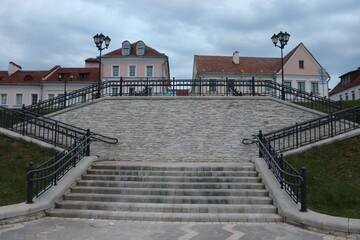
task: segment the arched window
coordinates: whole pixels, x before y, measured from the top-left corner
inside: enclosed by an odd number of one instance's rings
[[[145,45],[143,41],[138,41],[136,45],[136,54],[140,56],[144,55],[145,53]]]
[[[129,40],[128,42],[127,40],[123,42],[122,45],[122,54],[123,56],[130,55],[131,46]]]
[[[32,81],[33,80],[33,76],[29,75],[28,73],[24,78],[25,81]]]

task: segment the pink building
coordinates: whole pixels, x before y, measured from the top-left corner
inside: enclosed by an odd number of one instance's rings
[[[63,68],[58,65],[49,70],[43,71],[25,71],[18,65],[12,62],[10,62],[8,66],[8,71],[0,71],[0,105],[11,108],[21,108],[23,104],[28,105],[35,104],[41,101],[63,95],[65,91],[69,92],[81,88],[85,87],[97,81],[98,77],[98,68]]]
[[[253,76],[256,80],[275,81],[281,84],[282,80],[281,75],[281,58],[249,57],[245,57],[239,56],[239,52],[235,51],[233,56],[204,56],[194,55],[193,79],[211,80],[221,79],[238,80],[250,80]],[[284,84],[288,86],[324,97],[328,96],[328,80],[330,76],[328,74],[305,46],[302,42],[284,57]],[[209,86],[208,89],[202,89],[202,93],[210,95],[217,90]]]
[[[166,80],[170,79],[169,62],[168,57],[163,53],[161,53],[154,49],[146,45],[142,40],[131,44],[129,41],[124,41],[121,48],[117,49],[102,56],[102,80],[120,80],[120,76],[124,79],[132,79],[136,80],[141,79],[162,79]],[[91,58],[86,60],[86,67],[98,67],[98,63],[96,59]]]

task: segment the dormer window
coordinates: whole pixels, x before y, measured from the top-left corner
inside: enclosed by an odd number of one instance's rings
[[[343,77],[342,76],[341,82],[342,86],[346,85],[350,83],[350,75],[348,75]]]
[[[28,76],[27,74],[24,78],[25,81],[32,81],[33,79],[33,77],[32,76],[28,74]]]
[[[122,44],[122,55],[125,56],[130,55],[131,46],[129,41],[124,41]]]
[[[139,41],[136,45],[136,54],[139,56],[141,56],[145,54],[145,45],[143,41]]]

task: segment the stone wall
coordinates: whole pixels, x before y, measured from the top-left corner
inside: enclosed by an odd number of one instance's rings
[[[116,137],[120,140],[116,146],[98,142],[93,143],[91,148],[92,154],[99,155],[100,159],[105,159],[141,161],[174,161],[195,162],[204,161],[213,162],[224,161],[228,162],[247,161],[258,155],[255,145],[244,145],[240,142],[245,138],[249,138],[260,130],[267,132],[320,116],[314,111],[303,110],[304,108],[275,99],[264,97],[146,97],[142,98],[136,97],[108,97],[94,102],[65,110],[52,116],[53,118],[112,137]]]

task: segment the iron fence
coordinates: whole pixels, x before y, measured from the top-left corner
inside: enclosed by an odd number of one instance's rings
[[[27,203],[29,204],[33,203],[34,196],[38,197],[49,189],[53,186],[57,185],[57,182],[85,156],[89,156],[90,152],[91,134],[89,130],[87,134],[75,139],[74,143],[72,144],[63,151],[58,153],[51,159],[36,167],[34,167],[32,162],[29,163],[27,174]]]
[[[257,145],[259,149],[259,156],[263,158],[270,169],[279,183],[281,187],[295,202],[297,205],[300,201],[301,207],[300,211],[307,212],[307,203],[306,180],[306,169],[302,168],[300,173],[293,168],[283,157],[283,155],[278,153],[272,146],[266,137],[260,131],[258,135],[255,136]]]
[[[233,79],[186,79],[182,80],[176,79],[169,80],[163,79],[125,79],[121,78],[118,80],[104,81],[100,83],[95,83],[87,87],[70,92],[64,95],[42,101],[37,104],[26,106],[25,109],[40,114],[46,114],[79,104],[97,99],[98,95],[98,89],[100,89],[101,97],[108,96],[203,96],[269,96],[281,99],[282,85],[270,80],[255,80],[254,78],[245,80]],[[348,108],[346,106],[339,103],[312,93],[308,93],[288,86],[284,86],[286,100],[307,107],[328,113]]]
[[[360,106],[357,106],[329,114],[325,116],[300,123],[296,123],[295,125],[264,134],[264,135],[271,145],[276,151],[282,152],[301,147],[324,139],[329,138],[360,127]]]

